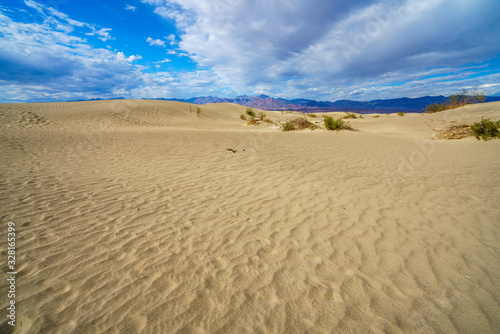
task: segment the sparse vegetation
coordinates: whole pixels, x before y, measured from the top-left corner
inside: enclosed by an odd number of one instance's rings
[[[196,109],[197,116],[200,117],[202,116],[200,116],[201,114],[201,110],[198,106]]]
[[[464,88],[461,92],[454,94],[450,95],[448,99],[442,103],[434,103],[429,105],[424,109],[428,113],[433,113],[456,108],[464,106],[470,104],[479,103],[483,103],[485,100],[485,93],[480,93],[476,90],[468,91]]]
[[[280,123],[280,125],[283,131],[301,130],[305,129],[309,129],[313,130],[319,128],[319,126],[311,122],[305,117],[299,117],[292,120]]]
[[[438,132],[436,137],[439,139],[448,139],[446,140],[455,139],[460,139],[471,136],[472,134],[471,126],[470,124],[454,122],[456,123],[443,130],[439,130],[433,129]]]
[[[500,121],[492,121],[488,118],[483,117],[480,122],[476,122],[473,124],[462,123],[456,122],[447,128],[443,130],[433,129],[438,132],[436,136],[439,139],[460,139],[472,136],[479,140],[482,139],[486,141],[493,138],[500,138]]]
[[[254,116],[250,116],[250,120],[247,123],[247,125],[259,125],[264,122],[266,123],[273,124],[275,123],[271,120],[267,118],[265,118],[266,114],[262,112],[260,113],[259,114],[259,118],[256,118],[254,114]],[[246,119],[248,118],[244,115],[241,115],[240,118],[242,119]],[[247,112],[248,114],[248,109]]]
[[[315,124],[311,122],[305,117],[298,117],[300,118],[295,118],[292,122],[296,127],[298,129],[309,129],[313,130],[318,128],[318,125]]]
[[[308,114],[306,115],[312,118],[316,118],[318,116],[315,114]]]
[[[380,117],[380,115],[374,115],[371,117],[376,118]]]
[[[259,120],[258,120],[253,117],[251,117],[249,121],[248,120],[247,125],[258,125],[260,124]]]
[[[241,116],[240,114],[240,119],[245,120],[248,118],[243,114]]]
[[[327,130],[335,130],[348,129],[352,129],[349,124],[342,119],[343,118],[335,119],[330,116],[324,116],[324,125]]]
[[[488,118],[483,117],[481,121],[474,123],[471,127],[471,131],[475,138],[479,140],[482,139],[486,141],[492,138],[500,138],[500,130],[499,132],[500,125],[500,121],[495,121],[497,122],[492,121]]]
[[[295,126],[294,125],[291,121],[287,121],[285,122],[279,123],[283,131],[291,131],[295,130]]]
[[[402,117],[406,115],[406,112],[397,112],[398,115]]]
[[[252,108],[247,108],[246,110],[246,114],[253,118],[254,117],[256,117],[255,113]]]
[[[345,112],[346,115],[342,118],[347,119],[355,119],[359,117],[354,113],[350,112],[349,112]]]

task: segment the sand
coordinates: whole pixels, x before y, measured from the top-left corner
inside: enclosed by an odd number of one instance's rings
[[[437,141],[434,130],[456,122],[475,122],[485,116],[500,120],[500,103],[487,103],[434,114],[385,115],[349,120],[356,131],[333,132],[324,130],[284,132],[272,125],[248,126],[239,117],[247,108],[232,104],[202,105],[199,118],[194,105],[165,101],[121,100],[46,104],[0,104],[0,202],[1,206],[3,278],[7,269],[7,221],[15,222],[17,230],[16,333],[500,333],[500,140],[479,141],[474,138]],[[0,333],[15,332],[5,321],[8,285],[2,279]],[[295,118],[297,113],[266,112],[273,121]],[[321,122],[321,116],[309,120]]]

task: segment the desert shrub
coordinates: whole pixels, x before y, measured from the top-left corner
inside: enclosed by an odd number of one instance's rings
[[[500,125],[500,121],[495,121],[497,122],[492,121],[488,118],[484,118],[479,122],[474,123],[471,128],[473,136],[478,139],[488,140],[492,138],[500,137],[500,130],[499,132]]]
[[[342,118],[347,119],[354,119],[358,118],[356,114],[351,112],[345,112],[346,115]]]
[[[247,108],[246,110],[246,114],[250,116],[251,117],[256,117],[256,116],[252,108]]]
[[[280,125],[283,131],[290,131],[295,130],[295,128],[294,124],[290,121],[288,121],[280,123]]]
[[[259,123],[260,122],[256,119],[252,117],[247,123],[247,125],[258,125]]]
[[[358,116],[360,117],[358,118],[364,118],[364,115],[362,114]]]
[[[445,129],[433,129],[438,132],[436,136],[439,139],[445,139],[449,140],[454,139],[460,139],[468,137],[472,135],[471,125],[470,124],[456,122]]]
[[[483,103],[485,100],[485,93],[480,93],[476,90],[469,91],[464,88],[461,92],[454,94],[450,95],[446,101],[442,103],[435,103],[428,105],[425,109],[426,112],[429,113],[439,112],[445,110],[452,109],[475,103]]]
[[[258,115],[259,119],[263,120],[266,116],[266,113],[262,112],[258,112],[260,113]]]
[[[344,121],[341,118],[337,119],[332,118],[334,117],[328,116],[324,116],[324,125],[327,130],[336,130],[347,129],[351,129],[351,127]]]
[[[248,118],[246,116],[242,114],[241,116],[240,114],[240,119],[245,120]]]
[[[315,114],[308,114],[306,115],[312,118],[316,118],[318,116]]]
[[[313,130],[319,127],[315,124],[311,122],[305,117],[299,117],[297,118],[296,118],[291,121],[293,125],[294,125],[296,129],[309,129]]]
[[[313,123],[306,119],[306,117],[299,117],[292,120],[284,122],[285,123],[280,123],[281,128],[285,131],[287,131],[309,129],[313,130],[319,128],[319,126]]]
[[[443,103],[435,103],[428,105],[425,109],[425,111],[428,113],[433,113],[442,111],[447,109],[446,105]]]
[[[201,117],[200,114],[201,114],[201,110],[198,106],[196,109],[197,116],[200,117]]]
[[[378,115],[374,115],[371,117],[376,118],[381,117]]]
[[[405,116],[406,114],[406,112],[398,112],[396,113],[400,116]]]
[[[271,120],[267,118],[265,118],[261,120],[267,123],[273,124],[274,122]]]

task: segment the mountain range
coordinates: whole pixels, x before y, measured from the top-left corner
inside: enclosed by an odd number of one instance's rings
[[[248,96],[244,95],[233,98],[222,98],[209,96],[201,97],[195,97],[188,99],[163,99],[166,100],[184,102],[196,104],[219,103],[232,103],[263,110],[291,110],[303,112],[349,111],[358,113],[391,112],[422,112],[425,107],[433,103],[442,103],[448,98],[444,96],[427,96],[416,98],[379,99],[370,101],[339,100],[334,102],[326,101],[320,101],[305,99],[294,99],[290,100],[279,98],[274,98],[266,95],[252,96]],[[500,97],[496,96],[487,96],[485,102],[500,101]]]
[[[233,98],[224,98],[208,96],[194,97],[188,99],[164,98],[158,98],[158,100],[162,100],[184,102],[195,104],[222,103],[232,103],[263,110],[290,110],[302,112],[322,112],[345,111],[361,113],[370,113],[401,112],[414,113],[423,112],[428,105],[435,103],[442,103],[448,99],[444,96],[428,96],[413,98],[380,99],[368,101],[338,100],[334,102],[326,101],[319,101],[307,99],[294,99],[290,100],[279,98],[274,98],[266,95],[250,96],[244,95]],[[485,102],[491,102],[500,101],[500,96],[486,96]],[[103,100],[100,98],[94,98],[93,100]],[[116,99],[124,99],[124,97],[113,98]],[[74,100],[73,102],[80,101],[85,100]]]

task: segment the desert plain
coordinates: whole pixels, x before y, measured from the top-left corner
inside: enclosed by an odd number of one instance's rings
[[[7,222],[16,223],[16,327],[8,326],[6,316],[8,283],[1,279],[1,333],[500,333],[500,140],[480,141],[472,137],[458,140],[435,139],[436,131],[456,122],[473,123],[485,117],[500,121],[500,102],[479,104],[433,114],[381,115],[348,120],[355,131],[306,130],[283,132],[273,123],[250,126],[241,118],[247,107],[231,104],[192,105],[178,102],[146,100],[117,100],[66,103],[0,104],[0,197],[2,277],[7,277]],[[298,113],[265,112],[273,122],[302,117]],[[321,124],[322,116],[307,118]]]

